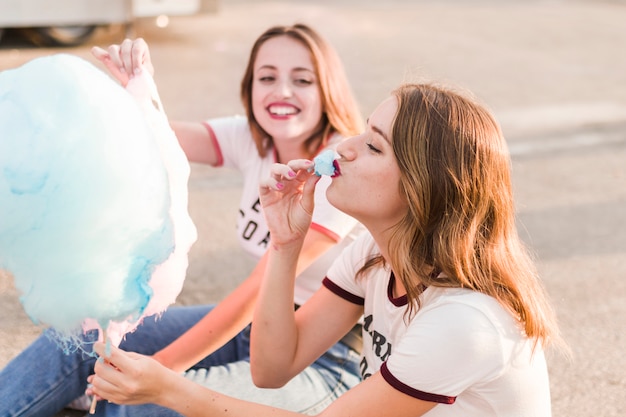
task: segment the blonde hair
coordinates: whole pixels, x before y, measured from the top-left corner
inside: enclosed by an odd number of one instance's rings
[[[407,290],[409,303],[408,312],[409,318],[419,306],[418,296],[426,286],[468,288],[494,297],[520,321],[528,337],[545,344],[558,337],[555,317],[529,255],[517,233],[510,173],[510,157],[500,127],[488,111],[471,99],[451,90],[429,84],[406,84],[393,91],[399,103],[391,133],[393,150],[401,172],[400,191],[408,203],[407,214],[393,229],[388,251],[392,270]],[[384,261],[379,257],[369,261],[361,271]]]
[[[317,127],[310,137],[305,142],[303,151],[308,155],[313,156],[326,142],[333,133],[338,133],[346,137],[356,135],[362,131],[363,123],[358,107],[352,93],[342,64],[333,47],[313,29],[303,24],[297,24],[290,26],[276,26],[268,29],[257,39],[251,50],[246,70],[241,83],[241,98],[259,155],[263,158],[273,146],[273,139],[259,124],[252,111],[252,87],[254,80],[254,64],[260,48],[267,40],[281,36],[286,36],[299,42],[309,50],[314,65],[319,87],[322,104],[322,117]]]

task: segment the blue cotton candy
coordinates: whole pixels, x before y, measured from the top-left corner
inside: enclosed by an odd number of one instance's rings
[[[72,55],[59,54],[33,60],[18,68],[0,72],[0,266],[12,273],[25,310],[34,322],[52,325],[59,334],[70,338],[81,331],[88,319],[105,329],[113,322],[133,323],[141,318],[155,293],[150,281],[156,268],[170,258],[176,247],[174,226],[170,211],[172,206],[170,178],[156,142],[154,132],[139,104],[127,91],[90,63]],[[118,339],[135,324],[120,333]],[[195,227],[192,232],[195,241]]]
[[[319,176],[326,175],[331,176],[335,174],[334,159],[335,161],[335,152],[332,150],[325,150],[315,157],[314,160],[315,174]]]

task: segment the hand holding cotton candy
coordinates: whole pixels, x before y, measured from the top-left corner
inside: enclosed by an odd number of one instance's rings
[[[143,317],[161,312],[174,302],[182,287],[187,266],[187,254],[196,237],[196,230],[187,212],[187,185],[189,165],[162,111],[154,83],[147,73],[132,79],[126,91],[93,65],[74,56],[60,54],[33,60],[21,67],[0,72],[0,265],[13,274],[25,310],[34,322],[52,325],[66,342],[85,329],[105,329],[112,344],[118,345],[124,334],[135,329]]]
[[[332,176],[336,173],[336,169],[334,165],[335,157],[335,152],[332,150],[326,150],[317,155],[314,159],[314,164],[315,174],[319,176],[325,175]]]

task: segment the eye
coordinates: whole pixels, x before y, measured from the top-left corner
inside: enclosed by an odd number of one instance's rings
[[[313,81],[309,79],[299,78],[294,80],[295,84],[298,85],[307,86],[313,84]]]
[[[377,148],[371,143],[366,143],[366,145],[370,151],[371,151],[378,154],[381,153],[381,152],[382,151]]]
[[[263,75],[258,77],[258,81],[262,83],[270,83],[276,80],[275,76],[271,75]]]

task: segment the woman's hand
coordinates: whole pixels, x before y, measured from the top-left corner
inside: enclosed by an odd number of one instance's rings
[[[106,50],[99,47],[93,47],[91,51],[95,58],[99,60],[106,66],[113,76],[119,80],[121,84],[125,87],[133,76],[139,74],[142,70],[146,70],[153,76],[154,70],[151,60],[148,45],[141,37],[134,40],[126,39],[119,45],[110,45]]]
[[[271,169],[270,176],[260,182],[260,200],[263,207],[264,215],[270,231],[272,245],[276,247],[303,240],[310,226],[314,207],[314,190],[319,177],[308,171],[313,165],[312,161],[301,159],[291,161],[287,164],[274,164]]]
[[[95,366],[95,375],[89,376],[88,381],[92,386],[85,392],[89,395],[94,395],[101,399],[105,399],[114,403],[130,405],[135,404],[156,403],[166,389],[168,376],[177,376],[172,371],[166,368],[152,358],[132,352],[125,352],[113,346],[107,347],[102,343],[96,343],[93,348],[100,357]],[[110,354],[107,353],[110,348]]]

